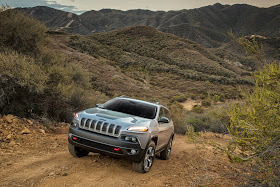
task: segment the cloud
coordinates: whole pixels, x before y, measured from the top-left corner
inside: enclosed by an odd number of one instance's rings
[[[78,10],[75,6],[63,4],[53,0],[19,0],[0,0],[0,5],[7,5],[11,7],[29,7],[42,6],[46,6],[54,8],[65,11],[71,12],[78,13],[78,14],[83,12],[85,11]],[[75,0],[70,0],[71,2],[75,2]]]
[[[165,10],[163,11],[174,10],[187,9],[198,8],[204,6],[211,5],[217,2],[224,4],[229,4],[244,3],[262,7],[267,7],[279,4],[279,0],[268,0],[270,1],[262,0],[172,0],[174,1],[166,0],[113,0],[115,1],[109,0],[74,0],[0,0],[0,5],[8,5],[12,7],[26,7],[43,6],[47,6],[65,11],[72,12],[79,14],[88,10],[99,10],[104,8],[124,10],[135,9]]]

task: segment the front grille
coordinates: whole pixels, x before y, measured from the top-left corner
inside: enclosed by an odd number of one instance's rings
[[[114,124],[110,124],[107,122],[94,120],[90,119],[82,118],[79,127],[82,129],[94,132],[111,136],[116,137],[117,137],[121,134],[120,133],[121,126],[116,125]]]
[[[100,143],[93,141],[92,141],[79,137],[77,141],[75,142],[77,142],[84,145],[94,148],[101,150],[102,150],[113,153],[118,154],[122,154],[124,153],[120,150],[121,151],[114,151],[114,148],[116,147],[105,144]]]

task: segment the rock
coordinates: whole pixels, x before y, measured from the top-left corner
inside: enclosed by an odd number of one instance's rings
[[[15,117],[11,115],[7,115],[5,118],[5,119],[8,123],[12,123],[14,118]]]
[[[34,123],[30,120],[27,120],[27,122],[31,125]]]
[[[10,134],[10,131],[5,129],[3,129],[1,130],[5,137],[6,136]]]
[[[9,166],[13,164],[12,162],[7,162],[6,165]]]
[[[39,132],[43,134],[45,134],[45,130],[41,129],[39,129]]]
[[[6,140],[8,140],[12,139],[12,135],[10,133],[6,138]]]
[[[67,176],[68,174],[67,173],[63,173],[62,176]]]
[[[55,174],[56,173],[52,172],[47,175],[49,176],[54,176]]]
[[[13,121],[14,124],[17,124],[21,121],[17,118],[14,118]]]
[[[13,139],[9,144],[9,146],[13,146],[17,144],[16,143]]]
[[[26,128],[19,133],[21,134],[30,134],[32,132],[28,129]]]

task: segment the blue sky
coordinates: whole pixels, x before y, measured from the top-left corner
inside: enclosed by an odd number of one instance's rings
[[[43,6],[47,6],[62,10],[76,13],[80,13],[84,11],[91,10],[99,10],[105,8],[125,10],[134,9],[165,10],[163,11],[174,10],[187,9],[198,8],[200,7],[214,4],[218,2],[222,4],[248,4],[261,7],[269,7],[275,5],[280,4],[280,0],[100,0],[41,0],[0,0],[0,5],[8,5],[12,7],[26,7]]]

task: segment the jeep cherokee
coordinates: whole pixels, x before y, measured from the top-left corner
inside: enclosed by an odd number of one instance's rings
[[[90,152],[96,152],[113,156],[127,158],[132,161],[134,170],[141,173],[149,172],[154,162],[156,154],[160,153],[160,158],[165,160],[169,159],[174,135],[174,127],[170,113],[167,108],[160,104],[156,103],[156,104],[140,100],[123,97],[117,97],[103,104],[98,104],[96,108],[91,108],[74,114],[74,118],[70,126],[68,136],[68,145],[69,151],[73,156],[78,157],[86,156]]]

